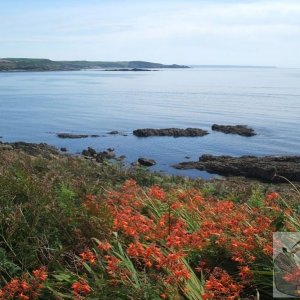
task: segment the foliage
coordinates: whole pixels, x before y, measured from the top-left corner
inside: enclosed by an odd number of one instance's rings
[[[0,158],[0,299],[100,299],[135,299],[187,299],[191,300],[212,299],[255,299],[258,294],[264,299],[272,299],[272,232],[277,231],[298,231],[300,226],[297,201],[286,201],[276,193],[256,183],[232,184],[222,181],[211,182],[151,174],[142,169],[127,170],[111,163],[97,164],[73,157],[58,157],[54,159],[45,159],[16,152],[2,152]]]

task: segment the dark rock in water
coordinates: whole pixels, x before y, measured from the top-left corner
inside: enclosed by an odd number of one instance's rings
[[[62,148],[61,146],[60,151],[65,152],[67,152],[67,148],[63,147]]]
[[[88,157],[90,157],[90,154],[88,150],[86,149],[84,149],[81,153],[81,155]]]
[[[270,156],[261,157],[249,156],[234,157],[228,156],[222,156],[202,155],[197,162],[183,162],[175,165],[172,167],[179,169],[197,169],[211,173],[227,176],[241,176],[258,179],[267,182],[286,182],[286,178],[287,180],[300,182],[300,156],[284,156],[280,157]]]
[[[97,153],[96,157],[96,161],[98,162],[102,162],[107,159],[114,159],[116,156],[114,152],[112,151],[105,151]]]
[[[143,158],[139,158],[138,161],[141,165],[146,166],[152,166],[156,164],[156,161],[152,159]]]
[[[111,131],[107,133],[111,135],[116,135],[120,134],[119,131],[113,130],[115,131]]]
[[[140,68],[118,68],[116,69],[106,69],[103,71],[158,71],[156,70],[152,70]]]
[[[94,135],[80,134],[64,133],[58,133],[57,136],[58,138],[67,139],[75,139],[86,138],[90,137],[95,138],[99,137],[99,135],[92,134]]]
[[[112,152],[116,150],[113,148],[108,148],[107,151]]]
[[[94,148],[88,147],[88,148],[83,150],[81,154],[86,157],[91,158],[95,158],[97,162],[102,162],[106,159],[114,159],[116,156],[114,152],[114,151],[109,151],[109,149],[107,151],[99,152],[97,152]],[[112,148],[110,148],[110,150],[112,150]]]
[[[235,134],[248,137],[256,135],[256,134],[253,129],[245,125],[223,125],[213,124],[212,126],[212,130],[222,132],[226,134]]]
[[[83,150],[81,154],[84,156],[90,157],[94,157],[97,156],[97,151],[94,149],[90,147],[87,147],[89,148]]]
[[[185,129],[175,128],[155,129],[145,128],[147,129],[138,129],[133,131],[133,135],[140,137],[159,136],[163,136],[184,137],[200,137],[208,134],[208,132],[204,130],[197,128],[189,128]]]
[[[121,162],[127,157],[124,155],[122,155],[118,157],[115,157],[115,160]]]
[[[57,137],[64,139],[72,139],[87,138],[89,137],[89,135],[83,134],[77,134],[63,133],[59,133],[58,132]]]
[[[188,156],[185,156],[186,159],[190,159],[192,157]]]
[[[101,154],[103,155],[105,159],[111,159],[115,158],[116,155],[115,154],[113,151],[103,151]]]

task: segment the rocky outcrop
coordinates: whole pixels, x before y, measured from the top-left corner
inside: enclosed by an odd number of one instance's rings
[[[152,159],[143,158],[139,158],[138,161],[139,164],[145,166],[149,167],[155,165],[156,163],[156,161]]]
[[[99,135],[96,135],[92,134],[94,135],[80,134],[64,133],[58,133],[57,136],[58,138],[65,139],[78,139],[91,137],[94,138],[99,137]]]
[[[226,134],[235,134],[243,136],[250,137],[256,135],[255,131],[251,128],[245,125],[223,125],[213,124],[212,126],[212,130],[222,132]]]
[[[250,156],[233,157],[229,156],[222,156],[202,155],[197,162],[183,162],[172,166],[177,169],[196,169],[216,174],[227,176],[242,176],[250,178],[255,178],[267,182],[285,182],[287,180],[300,182],[300,156],[283,156],[279,157],[271,156],[260,157]]]
[[[128,136],[126,133],[115,130],[108,132],[107,133],[107,134],[112,135],[127,136]]]
[[[97,155],[97,151],[93,148],[92,147],[88,147],[88,148],[83,150],[81,154],[84,156],[91,157],[95,157]]]
[[[32,156],[41,156],[45,158],[52,158],[59,155],[59,151],[54,147],[44,143],[37,144],[31,143],[22,142],[8,143],[4,143],[0,142],[0,151],[3,150],[20,150]]]
[[[4,144],[0,144],[0,151],[3,150],[9,150],[7,151],[12,150],[15,149],[10,145]]]
[[[175,128],[155,129],[148,128],[144,129],[138,129],[133,131],[133,134],[138,137],[162,136],[185,137],[201,137],[207,135],[208,133],[207,131],[197,128],[189,128],[185,129]]]
[[[101,152],[97,152],[94,148],[90,147],[86,148],[88,149],[83,150],[81,154],[86,157],[89,158],[93,158],[98,162],[102,162],[107,159],[112,159],[116,158],[116,156],[113,148],[110,148],[105,151]]]

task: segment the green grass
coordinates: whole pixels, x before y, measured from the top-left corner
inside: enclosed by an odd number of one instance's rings
[[[19,151],[1,151],[0,156],[0,287],[6,284],[13,278],[23,276],[42,266],[46,266],[50,275],[45,289],[39,299],[72,299],[70,292],[71,284],[80,278],[94,282],[93,295],[101,295],[101,299],[159,299],[163,288],[158,281],[153,278],[154,274],[144,271],[128,257],[124,248],[129,241],[112,233],[113,217],[105,202],[109,191],[119,190],[127,179],[134,179],[144,190],[146,195],[148,187],[158,185],[169,193],[171,203],[176,197],[173,191],[180,192],[196,189],[208,199],[232,200],[236,204],[248,203],[252,209],[264,209],[263,197],[269,190],[280,189],[287,203],[297,207],[297,194],[289,185],[271,186],[248,180],[239,179],[204,181],[200,179],[196,180],[181,177],[165,176],[149,172],[143,168],[126,169],[118,163],[107,163],[99,164],[76,157],[58,157],[51,159],[30,156]],[[115,287],[111,286],[104,270],[104,263],[100,259],[96,271],[86,264],[84,273],[78,263],[80,254],[88,248],[95,248],[95,241],[109,239],[114,242],[113,254],[121,260],[122,266],[131,274],[123,284],[119,284]],[[187,286],[189,291],[174,291],[174,299],[185,299],[196,300],[201,298],[204,283],[201,274],[194,273],[195,261],[203,255],[211,256],[211,260],[223,262],[227,254],[214,248],[208,248],[201,255],[197,252],[189,253],[189,258],[182,261],[191,271],[192,276]],[[159,204],[147,196],[143,214],[157,220],[165,213],[168,213],[169,203]],[[185,220],[191,233],[200,225],[195,213],[185,210],[179,210],[174,216]],[[85,195],[96,195],[99,208],[95,213],[83,207]],[[299,228],[299,221],[296,215],[292,215],[289,221]],[[259,274],[262,278],[258,280],[257,287],[261,285],[265,288],[264,281],[267,277]],[[262,259],[262,271],[271,271],[267,267],[266,259]],[[87,299],[99,299],[97,296]],[[277,220],[284,223],[285,219]]]

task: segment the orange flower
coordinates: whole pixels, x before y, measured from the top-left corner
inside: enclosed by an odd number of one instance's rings
[[[29,300],[30,298],[22,293],[21,292],[18,296],[18,299],[23,300]]]
[[[120,260],[114,256],[112,256],[106,255],[105,258],[107,262],[107,268],[106,266],[107,271],[110,276],[115,277],[117,272],[119,268],[118,267],[120,263]]]
[[[113,217],[113,230],[117,231],[125,249],[132,262],[138,270],[145,270],[166,285],[166,291],[170,288],[183,289],[184,285],[191,275],[182,258],[187,257],[187,261],[195,262],[193,253],[199,252],[201,259],[207,260],[207,265],[191,265],[193,271],[204,272],[208,279],[205,286],[206,293],[203,299],[229,300],[238,299],[243,290],[253,284],[253,277],[255,273],[250,270],[256,268],[252,263],[266,254],[271,254],[271,245],[274,222],[278,216],[277,212],[273,207],[280,207],[276,202],[266,205],[266,209],[260,210],[248,203],[244,203],[204,196],[197,189],[165,191],[156,185],[150,188],[146,197],[142,189],[134,182],[125,182],[121,191],[113,191],[109,193],[106,203]],[[220,249],[229,254],[232,261],[236,262],[238,272],[232,276],[222,269],[213,269],[214,265],[209,252]],[[128,279],[128,274],[118,258],[113,256],[104,256],[108,272],[111,278],[110,282],[117,283]],[[102,251],[109,251],[111,246],[105,241],[99,244],[98,249]],[[276,193],[271,193],[267,198],[272,201],[280,196]],[[169,196],[172,210],[168,207],[166,201]]]
[[[240,276],[242,280],[247,280],[251,278],[253,274],[251,270],[248,266],[243,266],[238,268],[240,269],[239,276]]]
[[[263,249],[263,250],[267,255],[272,256],[273,252],[273,247],[270,243],[269,245],[267,244]]]
[[[243,287],[243,286],[239,284],[234,282],[233,278],[224,270],[220,268],[215,268],[211,274],[208,280],[206,280],[205,285],[205,294],[203,295],[203,299],[212,299],[216,300],[233,299],[238,299],[241,291],[242,291]]]
[[[111,245],[111,244],[106,241],[101,242],[98,246],[97,245],[98,250],[102,251],[100,250],[108,251],[110,250],[112,246]]]
[[[279,194],[276,192],[273,192],[269,193],[266,197],[266,199],[269,201],[277,200],[275,199],[279,198]]]
[[[73,293],[77,296],[78,295],[82,295],[84,296],[90,293],[91,292],[91,288],[87,282],[82,280],[83,281],[78,281],[72,284],[72,289]]]
[[[20,284],[21,287],[23,291],[28,291],[30,288],[29,284],[25,281],[23,280]]]
[[[128,180],[127,179],[123,185],[123,189],[125,190],[135,188],[137,184],[135,180],[131,179]]]
[[[150,189],[149,194],[149,195],[159,200],[161,200],[165,199],[165,192],[157,186],[154,186]]]
[[[46,272],[44,267],[41,268],[33,271],[33,276],[37,279],[43,282],[47,279],[48,275],[47,272]]]
[[[86,251],[81,253],[80,255],[83,262],[88,262],[94,265],[95,263],[96,265],[96,257],[94,253],[92,251],[88,250]]]
[[[172,204],[171,207],[173,210],[176,210],[184,206],[183,205],[181,202],[176,202]]]

